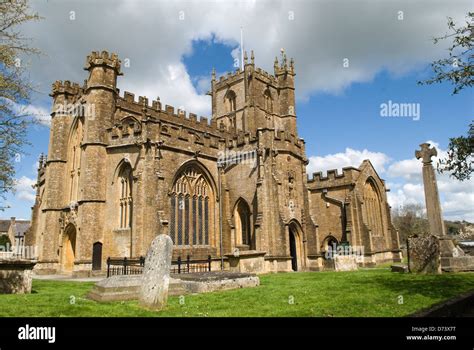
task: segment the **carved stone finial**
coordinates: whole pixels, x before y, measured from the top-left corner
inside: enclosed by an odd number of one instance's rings
[[[282,58],[281,67],[283,68],[287,66],[287,57],[285,51],[285,50],[286,49],[282,48],[280,49]]]

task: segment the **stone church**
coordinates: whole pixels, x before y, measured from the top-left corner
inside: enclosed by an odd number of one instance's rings
[[[211,256],[213,267],[255,272],[300,271],[315,271],[330,267],[328,252],[342,246],[355,246],[364,248],[359,265],[367,266],[400,259],[398,235],[391,222],[386,187],[369,161],[364,161],[359,168],[344,168],[341,174],[334,170],[308,177],[306,173],[307,160],[304,140],[298,137],[295,103],[295,69],[293,59],[288,62],[285,55],[275,61],[273,74],[255,67],[253,51],[249,60],[246,53],[242,69],[218,78],[213,71],[209,95],[213,98],[211,120],[161,103],[159,99],[151,101],[128,92],[121,93],[117,87],[117,77],[122,75],[119,57],[105,52],[91,52],[86,61],[87,79],[82,86],[68,81],[56,81],[52,88],[53,107],[48,155],[39,160],[36,199],[32,213],[32,226],[25,242],[38,248],[37,273],[69,273],[82,276],[106,269],[107,257],[138,257],[146,255],[148,246],[157,234],[169,234],[174,242],[173,258],[190,256],[193,260]]]

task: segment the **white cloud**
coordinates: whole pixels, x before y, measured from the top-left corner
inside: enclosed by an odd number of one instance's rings
[[[199,115],[209,115],[211,107],[211,100],[210,96],[197,94],[190,77],[186,70],[185,66],[181,63],[167,65],[163,67],[156,67],[157,71],[155,71],[156,75],[162,78],[149,83],[142,84],[138,84],[134,81],[129,81],[125,80],[122,85],[123,89],[139,95],[147,96],[154,99],[159,96],[163,104],[173,105],[177,109],[179,108],[189,112],[195,113]]]
[[[357,167],[365,159],[369,159],[377,171],[387,179],[387,186],[390,190],[387,195],[389,203],[394,209],[409,204],[419,204],[425,208],[424,189],[422,179],[422,161],[414,158],[393,161],[389,156],[383,153],[365,150],[361,151],[348,148],[342,153],[332,154],[320,157],[309,157],[310,162],[307,168],[308,173],[323,171],[330,169],[340,169],[347,166]],[[451,220],[466,220],[474,223],[474,179],[461,182],[451,177],[447,174],[437,174],[437,181],[444,218]],[[440,149],[438,143],[430,140],[429,143],[437,148],[438,156],[432,158],[434,166],[438,159],[446,156],[446,150]]]
[[[36,181],[33,179],[25,176],[20,177],[22,178],[16,179],[15,190],[15,197],[21,200],[29,202],[33,202],[35,200],[35,196],[36,194],[34,189],[32,186],[36,184]]]
[[[415,156],[412,158],[403,160],[392,163],[389,167],[387,172],[389,176],[394,177],[402,177],[408,180],[416,180],[421,181],[422,172],[421,171],[421,160],[417,160]],[[426,141],[426,142],[437,149],[437,156],[432,157],[433,164],[435,168],[439,159],[443,159],[447,157],[447,152],[439,147],[439,143],[431,140]]]
[[[32,61],[30,78],[37,83],[43,98],[47,98],[53,80],[69,80],[81,83],[87,77],[82,69],[86,55],[92,51],[105,49],[117,53],[122,60],[130,59],[130,67],[123,67],[124,76],[119,79],[118,88],[151,98],[160,96],[162,103],[184,108],[189,112],[205,115],[210,113],[210,97],[204,95],[206,79],[200,77],[196,88],[182,61],[183,55],[191,55],[193,40],[211,40],[235,46],[240,42],[240,26],[244,28],[244,43],[247,50],[255,49],[256,65],[272,73],[274,59],[283,46],[289,56],[295,58],[297,97],[302,100],[317,92],[339,93],[352,83],[369,81],[384,68],[394,75],[402,75],[445,55],[446,43],[434,45],[431,38],[446,33],[446,17],[450,16],[460,23],[471,6],[471,1],[422,1],[400,0],[395,2],[357,1],[223,1],[219,2],[177,1],[143,1],[127,0],[114,2],[113,6],[107,1],[90,2],[86,1],[32,0],[32,6],[46,19],[29,23],[23,27],[25,35],[33,38],[34,45],[46,54]],[[412,157],[392,163],[388,155],[377,152],[347,148],[344,152],[326,156],[310,157],[308,173],[347,166],[359,166],[363,159],[369,158],[379,173],[398,186],[390,196],[395,201],[420,201],[421,163]],[[445,216],[472,218],[472,181],[460,184],[446,176],[438,176]],[[30,111],[46,116],[50,114],[38,107],[29,106]],[[235,51],[228,58],[230,67],[239,52]],[[21,197],[33,199],[33,191],[26,191]],[[349,58],[349,68],[343,68],[344,58]],[[404,20],[398,20],[399,10],[404,11]],[[70,20],[70,11],[75,11],[75,20]]]
[[[438,188],[444,217],[453,220],[464,219],[474,223],[474,179],[466,181],[459,181],[449,176],[449,174],[440,174],[436,173]],[[404,184],[402,188],[388,194],[389,203],[394,207],[398,207],[406,203],[412,204],[416,203],[424,205],[424,192],[422,178],[422,162],[414,157],[412,158],[394,162],[389,166],[386,175],[393,181],[403,181]],[[447,151],[439,147],[439,143],[431,140],[425,141],[436,148],[438,155],[432,158],[435,169],[439,159],[444,159],[447,155]]]
[[[387,194],[387,198],[389,203],[392,208],[400,208],[406,205],[413,204],[419,204],[423,207],[425,206],[424,197],[424,193],[423,184],[418,184],[406,183],[404,184],[399,184],[399,188],[387,187],[391,190]]]
[[[24,113],[35,118],[40,124],[46,126],[50,127],[51,119],[50,112],[46,109],[42,107],[31,105],[26,105],[28,106],[24,106]]]
[[[149,97],[162,96],[162,102],[176,105],[185,104],[189,112],[209,114],[210,104],[202,89],[195,90],[181,62],[183,56],[192,54],[192,40],[212,40],[235,46],[240,42],[240,27],[244,27],[244,44],[247,50],[255,49],[256,64],[272,73],[274,58],[283,46],[296,63],[296,94],[301,101],[316,92],[338,93],[352,83],[369,81],[381,70],[386,69],[394,75],[401,75],[444,55],[445,43],[433,45],[431,38],[445,33],[447,15],[461,22],[470,7],[470,0],[446,1],[420,1],[400,0],[395,2],[357,1],[234,1],[136,1],[127,0],[114,2],[113,6],[108,2],[37,0],[31,4],[46,20],[25,24],[25,34],[33,38],[36,46],[47,54],[32,62],[32,77],[46,96],[53,81],[58,79],[82,82],[86,75],[81,69],[89,51],[106,49],[118,53],[121,58],[130,60],[130,68],[124,68],[125,77],[119,80],[118,86]],[[239,53],[235,50],[228,58],[230,66]],[[344,58],[349,58],[349,67],[343,68]],[[404,20],[398,19],[400,9],[404,11]],[[75,11],[75,20],[70,20],[70,11]]]
[[[313,156],[309,157],[309,164],[307,167],[307,172],[310,173],[322,171],[326,171],[332,169],[341,169],[348,166],[359,167],[364,159],[369,159],[375,168],[380,173],[385,172],[385,165],[389,162],[390,158],[383,153],[377,152],[372,152],[365,149],[361,151],[348,148],[346,148],[344,152],[322,156]]]
[[[474,222],[474,194],[472,191],[472,182],[471,185],[471,193],[455,193],[445,192],[448,194],[445,201],[443,201],[442,206],[444,216],[448,218],[457,219],[462,218],[470,222]]]
[[[27,105],[23,104],[19,104],[10,100],[5,98],[1,98],[2,100],[15,114],[27,117],[31,117],[35,119],[38,123],[45,126],[49,126],[51,119],[50,114],[45,108],[29,104]]]
[[[421,178],[420,165],[420,161],[414,158],[410,159],[407,159],[396,162],[390,165],[388,169],[388,174],[393,177],[402,177],[408,180],[418,180]]]

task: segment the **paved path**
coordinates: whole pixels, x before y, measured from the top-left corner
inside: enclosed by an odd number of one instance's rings
[[[36,280],[50,280],[63,281],[84,282],[97,282],[105,278],[105,276],[88,277],[78,278],[73,277],[69,275],[33,275],[33,279]]]

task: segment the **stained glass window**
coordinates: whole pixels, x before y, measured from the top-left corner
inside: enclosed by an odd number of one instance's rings
[[[202,172],[192,167],[188,167],[177,178],[173,187],[170,199],[170,227],[169,231],[174,243],[179,246],[210,245],[210,230],[212,217],[213,199],[213,194],[209,183]]]

